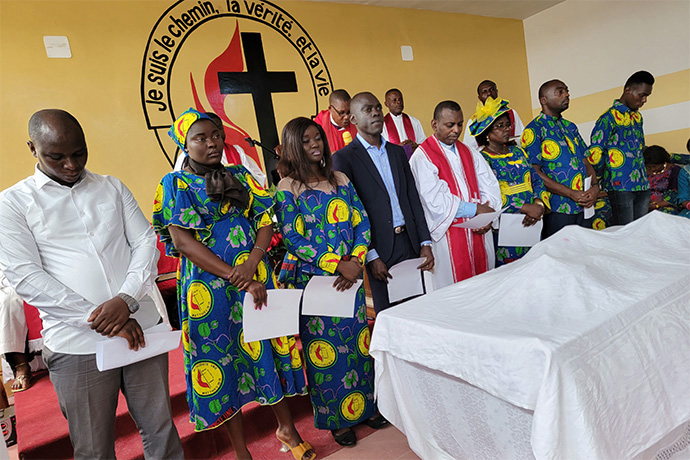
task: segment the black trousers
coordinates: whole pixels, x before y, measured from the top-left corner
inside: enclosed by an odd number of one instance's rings
[[[392,254],[389,259],[383,261],[388,268],[402,261],[414,258],[419,257],[419,250],[413,247],[407,232],[394,235],[394,242]],[[374,278],[369,268],[369,263],[366,268],[374,304],[374,308],[377,314],[382,311],[390,307],[387,287],[387,283],[378,280]]]

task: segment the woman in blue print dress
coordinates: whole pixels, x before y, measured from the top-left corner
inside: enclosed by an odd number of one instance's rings
[[[478,105],[469,128],[471,133],[476,139],[482,154],[499,182],[502,199],[502,208],[507,207],[506,214],[524,214],[523,226],[535,225],[543,216],[549,201],[549,194],[546,190],[542,180],[530,163],[526,152],[518,146],[509,144],[511,123],[508,114],[509,109],[507,101],[489,98],[483,106]],[[499,246],[496,241],[496,267],[518,260],[528,252],[529,247]]]
[[[179,309],[182,331],[190,420],[198,431],[213,429],[225,423],[237,458],[251,458],[244,439],[241,408],[250,402],[271,405],[279,425],[276,435],[290,449],[297,460],[312,459],[316,457],[309,443],[303,442],[295,428],[285,397],[306,393],[304,374],[293,336],[247,343],[243,340],[242,305],[245,292],[251,293],[258,309],[267,302],[266,286],[274,288],[274,280],[265,251],[273,234],[271,220],[267,212],[273,205],[272,199],[243,166],[222,166],[221,161],[223,145],[219,127],[207,116],[190,108],[175,121],[169,134],[188,155],[181,171],[167,174],[160,182],[155,194],[153,223],[169,255],[181,257],[178,278]]]
[[[280,275],[280,280],[285,286],[303,289],[313,275],[338,275],[333,287],[341,291],[350,289],[362,272],[370,237],[370,226],[366,212],[352,185],[344,174],[332,171],[332,162],[323,128],[308,118],[296,118],[286,125],[282,134],[283,153],[279,166],[284,177],[279,184],[276,197],[277,213],[281,223],[283,236],[288,249]],[[342,445],[355,445],[356,436],[350,427],[363,422],[374,428],[381,428],[388,423],[377,411],[374,401],[373,386],[373,364],[369,354],[370,331],[367,324],[364,289],[361,285],[358,290],[352,318],[300,316],[300,337],[302,341],[316,428],[331,430],[335,440]]]

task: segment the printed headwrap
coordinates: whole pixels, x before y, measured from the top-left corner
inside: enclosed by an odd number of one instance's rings
[[[213,121],[210,117],[190,107],[188,110],[184,112],[176,119],[168,132],[168,134],[179,147],[185,152],[185,144],[188,131],[195,122],[201,119],[207,119]]]
[[[478,102],[475,113],[472,117],[469,127],[470,134],[475,137],[483,132],[492,124],[494,120],[510,110],[508,106],[509,101],[502,99],[495,99],[488,97],[484,104]]]

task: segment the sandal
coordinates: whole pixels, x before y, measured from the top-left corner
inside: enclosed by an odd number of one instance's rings
[[[11,387],[13,392],[20,392],[25,391],[31,387],[31,381],[32,377],[31,373],[30,366],[27,362],[23,363],[20,363],[15,366],[15,374],[16,370],[19,366],[27,366],[28,372],[24,374],[20,374],[16,375]],[[20,385],[15,388],[16,382]]]
[[[369,426],[369,427],[377,430],[389,425],[391,423],[386,419],[385,419],[380,413],[375,416],[366,420],[364,423]]]
[[[332,435],[335,441],[341,446],[348,447],[356,445],[357,439],[352,429],[349,429],[345,432],[340,434],[336,434],[336,430],[331,430]]]
[[[312,446],[307,442],[303,442],[296,446],[291,448],[286,442],[281,441],[284,447],[285,451],[289,450],[292,454],[295,460],[313,460],[316,458],[316,454],[313,450]],[[313,455],[304,458],[305,453],[311,450]]]

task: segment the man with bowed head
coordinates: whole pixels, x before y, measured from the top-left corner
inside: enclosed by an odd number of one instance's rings
[[[350,122],[351,108],[350,110],[351,98],[347,91],[343,89],[339,89],[333,91],[329,97],[329,108],[320,112],[313,120],[321,126],[326,134],[328,144],[331,152],[335,152],[352,142],[357,133],[357,128]]]
[[[523,149],[527,152],[530,162],[544,182],[545,188],[552,194],[545,204],[553,211],[544,216],[543,238],[549,237],[567,225],[591,226],[591,222],[584,219],[584,209],[595,204],[599,191],[594,170],[585,156],[586,146],[575,124],[563,118],[562,113],[569,108],[569,93],[567,85],[558,79],[544,82],[539,89],[539,99],[542,109],[541,113],[526,126],[521,139]],[[591,176],[591,189],[584,191],[584,181],[587,176]]]
[[[44,343],[43,355],[63,413],[67,420],[75,459],[115,458],[115,415],[120,389],[125,396],[129,410],[141,434],[146,458],[183,458],[183,451],[177,431],[172,421],[168,383],[168,360],[165,354],[119,368],[100,372],[96,365],[96,344],[108,337],[119,336],[127,339],[131,350],[146,346],[143,330],[156,324],[167,315],[155,283],[158,254],[155,234],[131,193],[123,183],[114,177],[95,174],[85,169],[88,155],[84,133],[76,118],[62,110],[51,109],[36,112],[29,121],[29,148],[38,162],[34,174],[0,193],[0,228],[4,229],[0,243],[0,266],[18,294],[42,313]]]
[[[432,239],[437,266],[432,277],[433,289],[439,289],[487,271],[495,266],[494,250],[490,223],[485,228],[473,230],[453,226],[481,213],[489,213],[500,208],[502,201],[497,179],[480,153],[468,147],[458,140],[462,129],[464,118],[460,106],[454,101],[443,101],[436,106],[431,124],[434,134],[425,140],[410,158],[410,166],[415,179]]]
[[[357,128],[358,134],[351,144],[335,153],[333,160],[335,169],[345,173],[354,185],[370,219],[372,236],[366,259],[366,268],[370,283],[376,313],[390,307],[387,285],[390,276],[388,269],[399,262],[418,257],[427,259],[418,267],[423,270],[431,270],[434,266],[434,257],[431,250],[431,240],[415,183],[404,151],[401,147],[388,142],[381,136],[383,128],[383,116],[381,104],[372,93],[364,92],[356,95],[351,102],[351,121]]]
[[[404,108],[404,103],[402,94],[400,90],[394,88],[387,91],[385,95],[385,106],[389,109],[389,113],[384,117],[384,125],[382,135],[387,141],[397,145],[403,146],[408,157],[409,158],[418,145],[426,139],[420,120],[403,112]]]

